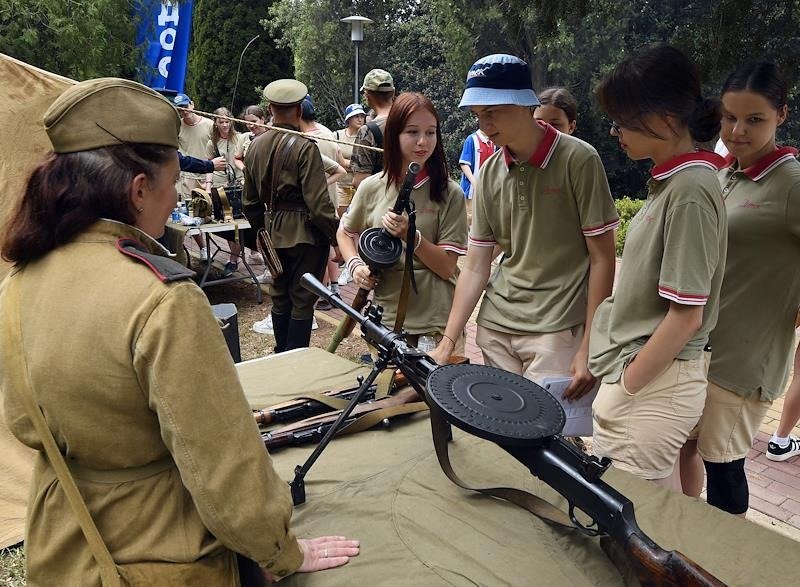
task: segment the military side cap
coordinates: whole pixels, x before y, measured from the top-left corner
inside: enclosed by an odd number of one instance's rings
[[[44,115],[45,129],[56,153],[70,153],[129,143],[140,143],[162,145],[177,149],[180,120],[176,110],[169,101],[153,90],[137,82],[116,78],[99,78],[78,83],[68,89],[57,98]]]
[[[381,69],[373,69],[366,74],[361,88],[361,92],[365,90],[379,92],[386,92],[395,90],[392,77],[390,73]]]
[[[279,106],[287,106],[300,103],[308,94],[308,90],[305,84],[294,79],[280,79],[272,82],[265,87],[263,93],[264,98],[271,104]]]

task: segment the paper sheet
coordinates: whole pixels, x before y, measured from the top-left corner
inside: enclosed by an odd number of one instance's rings
[[[562,434],[564,436],[592,436],[592,404],[597,394],[600,384],[599,379],[591,391],[576,401],[569,402],[562,397],[564,392],[572,381],[571,377],[548,377],[543,380],[542,385],[561,405],[565,412],[566,422]]]

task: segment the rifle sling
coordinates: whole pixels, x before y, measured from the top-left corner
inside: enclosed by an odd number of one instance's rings
[[[116,565],[96,526],[64,459],[48,426],[41,410],[34,397],[22,345],[21,312],[19,305],[19,283],[21,279],[21,272],[6,279],[6,312],[9,319],[0,333],[0,342],[12,357],[4,367],[11,370],[12,377],[20,386],[23,403],[42,444],[48,461],[53,468],[87,542],[92,555],[99,567],[101,582],[104,587],[121,585],[121,579]]]
[[[481,488],[472,487],[463,481],[455,472],[450,462],[448,451],[449,425],[435,409],[430,411],[431,426],[434,446],[440,466],[447,477],[455,484],[463,489],[506,500],[518,506],[543,519],[571,529],[575,527],[568,515],[540,497],[523,490],[503,487]]]

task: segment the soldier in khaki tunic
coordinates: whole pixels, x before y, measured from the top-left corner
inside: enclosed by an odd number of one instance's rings
[[[54,151],[33,171],[2,246],[2,255],[16,266],[0,287],[0,383],[8,427],[21,442],[40,451],[34,468],[26,531],[27,585],[100,585],[100,572],[136,585],[238,585],[235,551],[257,562],[267,578],[340,565],[358,551],[357,544],[337,537],[298,541],[289,528],[292,506],[287,486],[276,474],[259,436],[223,338],[203,293],[189,278],[192,274],[169,258],[157,241],[176,199],[178,116],[173,105],[148,88],[126,80],[107,78],[77,83],[58,98],[43,119]],[[79,491],[74,511],[66,497],[73,478]],[[99,530],[99,543],[83,536],[81,527]],[[54,473],[60,452],[69,472]],[[55,441],[55,448],[46,457],[42,445]]]
[[[566,395],[577,398],[591,390],[595,381],[587,367],[588,332],[596,306],[611,293],[615,266],[613,230],[619,222],[600,158],[592,146],[535,120],[535,109],[540,103],[532,88],[530,67],[517,57],[501,54],[484,57],[471,67],[460,106],[470,108],[477,116],[481,130],[502,149],[490,157],[481,169],[476,185],[468,253],[456,290],[444,340],[431,355],[441,363],[451,354],[449,339],[460,333],[485,289],[478,317],[477,341],[486,363],[521,375],[539,384],[547,376],[573,376]],[[494,246],[501,248],[505,256],[496,273],[489,279]]]
[[[273,304],[271,315],[276,342],[275,353],[309,346],[316,296],[301,286],[300,279],[307,271],[322,280],[330,245],[336,245],[337,216],[329,195],[320,152],[315,142],[303,137],[270,129],[249,147],[245,162],[244,211],[252,227],[268,229],[284,270],[282,276],[275,276],[270,288]],[[297,80],[285,79],[272,82],[264,90],[264,97],[269,101],[273,126],[299,131],[301,103],[307,93],[307,87]],[[273,172],[279,175],[273,181]]]
[[[622,267],[614,294],[597,308],[590,338],[590,369],[603,381],[593,406],[593,445],[596,455],[612,458],[616,467],[680,492],[681,486],[676,462],[681,448],[701,415],[706,394],[709,334],[716,323],[726,254],[727,222],[716,172],[722,158],[712,152],[696,151],[695,143],[711,140],[720,129],[719,100],[703,98],[697,68],[679,51],[667,45],[648,49],[618,65],[600,84],[597,94],[602,109],[615,119],[610,130],[632,160],[650,159],[654,163],[645,204],[630,223],[623,254]]]
[[[780,461],[800,453],[800,440],[789,435],[800,413],[791,418],[790,411],[800,397],[800,350],[795,350],[795,320],[800,304],[800,169],[796,148],[776,146],[776,130],[787,117],[787,82],[772,62],[749,63],[730,75],[722,89],[723,118],[720,135],[730,153],[719,175],[729,224],[727,260],[721,293],[719,320],[710,337],[713,350],[709,372],[708,393],[696,440],[686,445],[681,463],[684,492],[698,497],[703,486],[703,467],[707,475],[707,502],[732,514],[745,515],[749,505],[749,489],[744,467],[745,458],[769,408],[785,389],[794,353],[795,374],[786,399],[781,424],[768,445],[767,458]],[[705,466],[691,458],[699,452]]]
[[[397,98],[386,121],[384,173],[367,178],[358,188],[348,211],[342,219],[338,234],[339,245],[355,283],[360,287],[370,289],[377,283],[363,260],[358,256],[356,244],[361,232],[372,227],[382,227],[394,236],[405,240],[408,229],[408,216],[391,211],[409,164],[413,161],[423,166],[411,195],[416,211],[416,235],[414,247],[414,272],[418,293],[410,292],[405,320],[403,327],[410,335],[409,342],[416,345],[419,335],[429,335],[438,342],[442,338],[456,284],[458,256],[466,253],[467,224],[463,193],[457,183],[448,179],[438,115],[429,99],[419,93],[404,93]],[[404,257],[395,266],[382,272],[375,293],[375,302],[384,307],[386,324],[394,325],[404,271]],[[464,344],[456,334],[454,340]]]

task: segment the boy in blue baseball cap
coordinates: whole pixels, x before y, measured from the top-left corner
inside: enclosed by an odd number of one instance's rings
[[[593,389],[595,381],[588,369],[588,334],[596,306],[611,293],[615,266],[614,231],[619,222],[602,163],[595,149],[579,139],[561,133],[549,125],[534,118],[534,109],[539,105],[528,64],[516,56],[495,53],[476,61],[468,72],[460,108],[473,111],[481,129],[500,149],[486,161],[476,177],[468,254],[456,287],[454,300],[442,342],[430,355],[443,364],[485,289],[485,294],[478,317],[477,341],[486,363],[513,372],[542,385],[544,378],[572,377],[564,395],[575,400]],[[504,259],[489,283],[493,259],[501,251]]]

